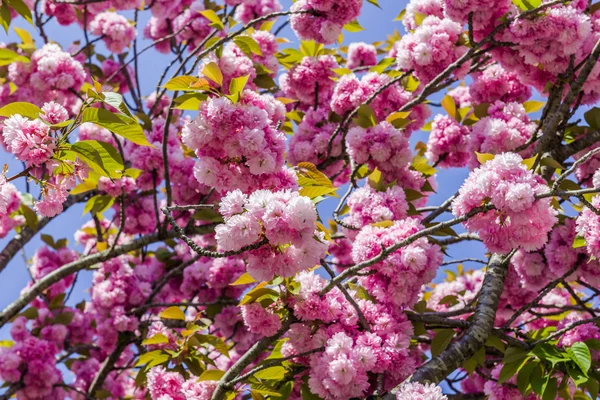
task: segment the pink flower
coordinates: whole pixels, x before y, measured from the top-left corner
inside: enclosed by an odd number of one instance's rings
[[[14,154],[16,158],[24,162],[29,166],[37,166],[42,164],[48,160],[54,153],[55,146],[54,139],[50,136],[49,127],[39,120],[29,120],[17,114],[3,121],[4,127],[2,131],[4,141],[7,146],[7,150]]]
[[[352,69],[359,67],[368,66],[372,66],[377,64],[377,54],[375,46],[362,42],[354,42],[349,45],[348,50],[348,58],[346,66],[347,68]]]
[[[299,64],[295,65],[286,73],[281,76],[279,81],[282,89],[289,98],[298,99],[303,103],[312,106],[326,104],[331,97],[336,82],[329,78],[335,77],[335,73],[331,70],[340,67],[333,56],[327,55],[316,57],[304,57]],[[303,1],[299,0],[293,7]]]
[[[531,96],[532,92],[530,87],[525,85],[519,81],[518,76],[514,73],[508,72],[497,64],[492,64],[482,72],[477,72],[472,74],[473,80],[472,84],[468,87],[474,102],[478,104],[487,103],[493,103],[497,101],[501,101],[507,103],[513,102],[522,103],[528,100]]]
[[[291,8],[292,11],[314,11],[314,13],[309,13],[295,14],[290,17],[292,28],[298,37],[303,40],[314,40],[321,43],[327,44],[331,44],[335,42],[341,32],[344,25],[358,17],[362,4],[362,0],[299,0],[294,3]]]
[[[251,303],[253,304],[248,304],[241,307],[242,316],[245,324],[251,332],[260,334],[269,337],[275,335],[281,327],[281,321],[278,315],[274,314],[262,307],[260,303]]]
[[[147,381],[148,389],[152,397],[153,398],[158,400],[163,396],[169,396],[165,398],[173,400],[186,400],[186,399],[181,390],[184,383],[184,379],[178,372],[168,372],[161,366],[150,369],[147,375]]]
[[[53,101],[43,104],[41,109],[43,113],[39,117],[50,124],[57,124],[63,122],[67,120],[69,116],[67,110],[61,105]]]
[[[497,156],[472,172],[459,191],[459,195],[453,203],[453,214],[461,217],[473,209],[492,202],[496,209],[474,215],[463,224],[471,232],[477,232],[490,251],[505,253],[515,248],[522,248],[528,251],[539,249],[548,241],[548,235],[556,220],[556,211],[551,207],[549,197],[535,200],[533,196],[547,192],[547,187],[545,181],[527,169],[519,155],[512,153],[505,153]]]
[[[470,157],[470,153],[468,150],[468,146],[470,134],[468,127],[461,125],[452,117],[445,115],[437,115],[433,121],[428,143],[426,156],[431,162],[444,168],[459,167],[465,167]]]
[[[92,34],[104,37],[103,40],[109,50],[117,54],[122,53],[130,44],[135,38],[137,34],[137,30],[129,22],[125,17],[114,12],[104,12],[95,16],[94,20],[91,21],[90,26],[90,30]]]
[[[398,390],[396,395],[397,400],[447,400],[447,396],[443,395],[441,388],[431,383],[427,384],[423,384],[416,382],[409,382],[402,385]]]

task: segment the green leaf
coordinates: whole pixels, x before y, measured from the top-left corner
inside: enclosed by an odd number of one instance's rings
[[[504,343],[501,339],[494,335],[490,335],[487,340],[486,342],[486,346],[494,347],[495,348],[504,353],[506,349],[506,347]]]
[[[270,296],[273,298],[279,297],[279,293],[273,289],[265,288],[264,285],[267,284],[263,282],[247,293],[245,295],[240,302],[239,305],[243,305],[253,303],[257,300],[263,296]]]
[[[322,398],[312,393],[308,384],[304,383],[301,388],[301,396],[302,400],[322,400]]]
[[[543,360],[549,361],[552,365],[553,368],[557,363],[566,361],[570,358],[566,358],[566,354],[562,353],[554,346],[550,344],[546,343],[541,343],[534,347],[534,349],[530,352]]]
[[[487,153],[481,153],[475,152],[478,160],[481,165],[485,164],[486,162],[491,160],[495,158],[495,155]]]
[[[402,20],[406,14],[406,9],[403,9],[393,21],[402,21]]]
[[[600,386],[598,381],[594,379],[589,379],[585,384],[589,393],[590,393],[590,398],[593,399],[597,399],[599,391],[600,391]]]
[[[249,78],[249,75],[245,75],[247,76],[244,76],[232,79],[230,83],[229,90],[230,95],[232,95],[236,96],[239,101],[239,97],[240,93],[244,90],[244,88],[246,85]],[[237,103],[237,100],[236,102],[233,103]]]
[[[187,93],[177,97],[174,99],[175,109],[196,111],[198,110],[202,102],[208,98],[208,95],[201,93]]]
[[[214,369],[210,369],[212,370],[205,370],[202,374],[198,379],[198,381],[219,381],[225,373],[225,372],[220,370]]]
[[[5,0],[9,7],[13,9],[15,11],[25,19],[31,24],[33,25],[32,16],[31,12],[28,6],[22,1],[24,0]]]
[[[201,72],[201,74],[205,76],[220,86],[222,86],[223,80],[223,76],[221,71],[218,65],[214,62],[208,62],[210,63],[206,64]]]
[[[370,106],[366,104],[362,104],[359,108],[357,115],[358,115],[353,121],[358,125],[363,128],[367,128],[372,127],[377,125],[377,120],[375,114],[373,110]]]
[[[263,55],[259,45],[257,41],[253,38],[249,36],[236,36],[233,40],[236,45],[249,57],[252,58],[252,55],[256,55],[261,56]]]
[[[169,343],[169,341],[168,337],[161,333],[157,333],[151,337],[146,339],[142,341],[141,345],[149,345],[164,344]]]
[[[436,334],[432,340],[431,347],[431,352],[433,357],[435,357],[442,353],[447,347],[450,343],[456,332],[452,329],[440,329]]]
[[[576,236],[572,245],[572,248],[579,248],[584,247],[586,246],[586,242],[584,237],[580,236]]]
[[[422,13],[416,12],[414,12],[414,18],[417,25],[418,26],[420,26],[425,18],[426,16],[427,15]]]
[[[199,11],[199,13],[209,20],[211,22],[210,26],[217,29],[222,30],[224,29],[224,25],[219,16],[213,10],[207,9],[208,10]]]
[[[159,314],[160,318],[165,319],[185,320],[185,315],[183,311],[178,307],[177,306],[173,306],[164,310]]]
[[[148,364],[149,365],[157,365],[170,359],[169,355],[162,350],[153,350],[155,351],[148,352],[141,355],[135,365],[140,366]]]
[[[595,107],[584,113],[584,118],[591,128],[595,129],[599,129],[600,127],[600,108],[596,107]]]
[[[533,370],[539,366],[539,362],[533,361],[525,364],[519,371],[517,377],[517,386],[521,394],[525,395],[526,392],[529,385],[530,380],[530,376]]]
[[[280,366],[273,366],[275,367],[270,367],[257,372],[254,375],[256,378],[266,380],[281,380],[285,377],[286,369]]]
[[[125,103],[121,94],[113,92],[102,92],[103,98],[103,102],[117,109],[129,117],[133,119],[133,116]]]
[[[311,199],[317,198],[317,197],[337,192],[337,188],[333,188],[321,186],[310,186],[306,187],[302,187],[299,191],[299,195],[308,197]]]
[[[523,11],[526,11],[531,10],[537,8],[541,4],[542,0],[512,0],[512,3],[517,6],[517,7]]]
[[[125,169],[122,158],[111,144],[94,140],[84,140],[73,144],[70,148],[92,167],[96,166],[110,177],[117,178],[121,177],[124,169]]]
[[[357,20],[354,20],[344,25],[344,29],[350,32],[359,32],[364,30],[364,29],[359,23]]]
[[[460,118],[458,112],[458,110],[456,104],[454,100],[451,96],[447,95],[442,99],[441,104],[442,106],[449,116],[460,122]]]
[[[520,361],[528,357],[528,351],[517,347],[509,347],[506,351],[504,356],[503,361],[505,364],[510,363],[512,363]]]
[[[498,379],[498,383],[501,384],[506,382],[511,379],[527,361],[529,358],[524,359],[509,363],[505,363],[502,368],[499,375]]]
[[[531,101],[526,101],[523,105],[527,113],[531,113],[536,112],[540,110],[544,107],[546,103],[544,102],[537,101],[533,100],[529,100]]]
[[[581,370],[586,376],[591,366],[591,355],[590,351],[588,347],[585,343],[581,342],[576,342],[571,346],[566,348],[566,351],[569,356],[577,365]]]
[[[423,157],[419,155],[417,155],[412,159],[411,166],[412,168],[417,171],[425,175],[429,176],[433,175],[437,172],[436,169],[429,165],[428,162],[427,158]]]
[[[254,283],[257,281],[253,278],[246,272],[247,273],[242,274],[237,280],[232,283],[230,283],[230,286],[244,285]]]
[[[173,78],[163,85],[164,89],[175,91],[184,91],[197,90],[190,87],[199,80],[197,77],[189,76],[178,76]]]
[[[0,66],[8,65],[15,62],[19,62],[28,63],[30,62],[29,58],[19,54],[9,49],[1,48],[0,51]]]
[[[550,378],[547,383],[542,396],[542,400],[555,400],[557,391],[557,379],[555,378]]]
[[[6,105],[0,109],[0,116],[5,117],[10,117],[17,114],[30,119],[34,119],[38,118],[41,112],[41,109],[35,105],[27,102],[15,102]]]
[[[38,221],[38,218],[36,213],[33,209],[28,206],[24,204],[21,204],[19,209],[19,213],[25,217],[27,227],[31,229],[36,229]]]
[[[94,108],[86,108],[82,114],[82,122],[90,122],[105,128],[114,133],[125,138],[138,145],[154,147],[148,141],[141,127],[136,120],[125,115],[116,114],[104,109]]]
[[[113,204],[115,199],[109,195],[95,195],[87,201],[84,207],[83,214],[90,213],[93,215],[96,214],[101,214]]]

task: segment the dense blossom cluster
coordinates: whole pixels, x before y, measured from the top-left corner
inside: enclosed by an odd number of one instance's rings
[[[442,256],[439,245],[431,244],[426,238],[420,238],[395,251],[382,261],[369,268],[376,273],[359,278],[359,282],[380,302],[397,306],[407,307],[412,305],[416,302],[422,285],[434,278],[437,267],[441,264]],[[387,248],[408,238],[422,228],[418,220],[414,218],[407,218],[400,221],[396,221],[391,227],[383,228],[369,225],[363,228],[356,237],[352,250],[352,256],[355,263],[359,263],[370,259],[380,254],[383,246]]]
[[[560,383],[560,397],[593,395],[600,357],[597,312],[600,278],[600,156],[588,154],[597,148],[598,109],[582,110],[600,100],[600,67],[592,54],[600,38],[600,11],[588,1],[411,0],[399,17],[405,29],[373,44],[354,34],[369,14],[359,17],[364,0],[296,0],[285,10],[280,0],[112,0],[83,2],[12,0],[1,4],[4,27],[30,9],[32,29],[14,28],[21,42],[0,44],[0,144],[12,158],[0,173],[0,239],[8,237],[0,253],[0,271],[22,251],[30,279],[17,300],[0,311],[0,325],[12,339],[0,341],[1,396],[26,400],[105,399],[206,400],[244,397],[339,400],[394,395],[399,400],[448,400],[441,387],[422,381],[437,364],[425,362],[440,350],[440,340],[471,342],[466,327],[481,324],[481,304],[497,309],[485,329],[493,334],[469,361],[443,372],[459,396],[505,400],[550,398],[532,382],[522,382],[522,368],[543,368],[542,381]],[[90,217],[76,231],[74,246],[43,231],[48,222],[63,233],[57,217],[70,206]],[[147,55],[153,50],[171,58],[147,95]],[[80,30],[79,40],[63,48],[52,37],[57,24]],[[520,370],[509,376],[506,361],[514,347],[531,347]],[[510,254],[502,284],[483,266],[498,256]],[[443,201],[447,190],[436,183],[467,177],[457,194]],[[27,249],[38,237],[45,243],[30,255]],[[456,244],[472,240],[465,258]],[[282,37],[288,22],[297,39]],[[573,346],[589,348],[574,360]],[[561,353],[552,361],[543,359],[546,354]],[[589,72],[586,82],[573,83]]]
[[[497,252],[507,252],[514,248],[522,248],[529,251],[541,248],[548,241],[548,235],[556,220],[556,211],[551,207],[549,198],[536,199],[535,196],[547,192],[547,187],[541,178],[527,169],[519,155],[512,153],[503,153],[479,167],[469,176],[459,191],[459,195],[453,203],[453,213],[457,216],[464,216],[481,206],[490,203],[495,209],[475,214],[464,223],[469,231],[478,233],[488,249]]]
[[[466,46],[456,46],[462,32],[461,25],[448,19],[441,19],[435,16],[427,16],[415,30],[402,38],[397,48],[397,60],[399,68],[406,70],[413,70],[417,78],[425,83],[430,81],[467,51]],[[460,78],[468,71],[464,66],[453,73]]]
[[[226,251],[236,251],[265,239],[269,243],[250,251],[247,256],[247,270],[255,279],[269,280],[275,275],[287,277],[318,264],[328,246],[323,242],[322,233],[315,231],[317,216],[315,208],[310,199],[288,190],[275,192],[260,190],[247,196],[238,189],[227,194],[222,200],[219,210],[225,219],[225,223],[216,227],[216,239],[220,248]]]
[[[488,116],[481,119],[472,127],[472,133],[470,137],[468,149],[471,155],[469,163],[470,169],[479,166],[475,152],[494,154],[498,154],[509,151],[513,151],[526,144],[531,137],[536,128],[536,123],[529,119],[523,106],[518,103],[503,103],[499,101],[490,105],[488,112]],[[530,147],[519,153],[526,158],[534,150]]]
[[[269,180],[277,179],[285,189],[296,186],[293,178],[287,175],[283,168],[285,144],[284,134],[274,127],[283,117],[283,105],[272,98],[253,95],[249,92],[244,92],[244,98],[240,103],[234,104],[227,98],[210,99],[202,104],[198,116],[183,127],[183,142],[197,154],[199,158],[194,169],[194,174],[200,183],[217,188],[222,192],[239,188],[246,192],[263,187],[269,187]]]
[[[363,1],[359,0],[299,0],[292,5],[291,10],[296,13],[291,17],[291,25],[297,36],[303,40],[314,40],[321,43],[330,44],[334,43],[341,32],[344,25],[354,20],[358,17]]]

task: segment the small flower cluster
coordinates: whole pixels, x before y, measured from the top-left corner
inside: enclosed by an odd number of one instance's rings
[[[241,307],[244,324],[248,327],[249,331],[255,333],[268,337],[275,335],[281,327],[281,321],[278,315],[262,307],[261,303],[252,303]]]
[[[186,380],[177,372],[169,372],[163,367],[153,367],[148,373],[147,378],[147,384],[149,393],[152,399],[190,400],[210,400],[213,393],[219,381],[202,381],[198,382],[197,378],[193,377]]]
[[[366,185],[357,189],[348,197],[347,204],[349,208],[349,216],[343,220],[345,223],[356,228],[360,228],[373,223],[385,221],[400,220],[407,217],[408,207],[404,190],[398,186],[393,186],[388,188],[384,191],[377,191],[369,185]],[[347,232],[346,236],[352,233]]]
[[[449,19],[441,19],[432,15],[426,17],[420,26],[416,28],[414,32],[402,37],[397,47],[397,61],[399,68],[406,71],[413,70],[416,77],[425,84],[430,81],[466,52],[467,47],[457,45],[462,31],[461,25]],[[458,79],[468,73],[468,62],[453,73]]]
[[[321,105],[327,104],[331,98],[336,83],[331,78],[336,76],[332,69],[339,68],[339,65],[333,56],[327,55],[316,57],[304,57],[299,64],[295,65],[286,73],[280,76],[279,82],[281,89],[288,97],[299,100],[305,106],[312,107],[316,104]]]
[[[412,335],[412,326],[404,314],[391,307],[358,298],[354,291],[350,291],[369,326],[370,331],[366,332],[360,324],[356,311],[336,287],[322,297],[318,293],[328,282],[313,272],[301,272],[295,279],[300,285],[299,294],[291,299],[295,314],[304,322],[292,324],[289,331],[289,341],[282,346],[282,354],[286,357],[323,347],[325,351],[306,357],[299,357],[294,361],[310,366],[308,385],[312,392],[327,400],[334,400],[365,396],[373,389],[369,383],[375,374],[385,374],[385,389],[388,390],[400,383],[414,371],[415,363],[409,351],[410,335]]]
[[[334,122],[329,122],[329,110],[323,106],[315,110],[311,108],[306,112],[295,133],[289,141],[289,150],[287,154],[287,159],[289,163],[295,165],[301,162],[309,162],[317,165],[328,158],[328,147],[329,141],[337,126]],[[340,160],[325,168],[322,172],[329,176],[335,175],[345,168],[344,161]],[[341,140],[341,134],[334,139],[331,156],[335,157],[340,155],[342,151]]]
[[[372,66],[377,65],[377,52],[375,46],[362,42],[352,42],[348,47],[348,57],[346,67],[350,69],[354,69],[359,67]]]
[[[497,24],[497,20],[507,13],[511,9],[512,5],[511,0],[487,0],[475,1],[447,0],[443,0],[444,11],[449,18],[459,23],[461,26],[467,23],[469,14],[472,13],[472,20],[474,33],[479,37],[490,32],[493,27]]]
[[[369,103],[378,121],[382,121],[392,113],[400,109],[413,98],[413,94],[409,91],[405,90],[398,84],[392,85],[381,91],[380,89],[385,85],[388,85],[391,78],[388,75],[373,72],[365,74],[360,80],[353,74],[350,74],[342,76],[335,87],[331,100],[331,107],[333,111],[340,115],[352,111],[362,104],[376,92],[379,94]],[[421,104],[411,108],[409,119],[412,121],[404,128],[404,132],[409,134],[422,128],[430,114],[429,108],[425,105]]]
[[[413,0],[408,2],[405,15],[402,19],[402,23],[407,31],[413,31],[418,28],[419,24],[415,18],[418,14],[426,16],[435,16],[441,19],[444,18],[444,9],[442,0]]]
[[[396,393],[397,400],[447,400],[447,396],[443,395],[441,388],[432,383],[428,384],[423,384],[416,382],[408,382],[400,387]]]
[[[30,120],[20,115],[16,114],[3,121],[2,133],[4,142],[8,151],[12,153],[18,160],[22,161],[28,166],[40,166],[50,159],[54,153],[56,146],[55,139],[51,136],[49,126],[39,119]]]
[[[459,123],[453,118],[449,116],[440,114],[435,117],[432,124],[431,132],[428,139],[426,156],[430,162],[438,165],[443,168],[463,167],[467,165],[471,155],[468,149],[470,136],[470,129]]]
[[[476,72],[470,75],[474,80],[468,88],[474,102],[478,104],[487,103],[492,103],[499,101],[506,103],[516,102],[517,103],[522,103],[526,101],[531,97],[532,93],[531,87],[521,83],[517,74],[507,71],[498,64],[492,64],[481,72]]]
[[[416,302],[422,285],[432,280],[438,267],[441,263],[443,257],[439,246],[428,242],[426,238],[420,238],[395,251],[382,261],[367,269],[375,273],[359,278],[359,282],[379,302],[400,307],[409,307]],[[352,250],[352,256],[355,263],[367,261],[379,255],[383,246],[387,248],[403,241],[423,228],[416,218],[407,218],[400,221],[395,221],[392,226],[385,228],[368,225],[361,230],[356,237]]]
[[[536,123],[530,120],[527,115],[524,106],[518,103],[505,103],[498,101],[489,106],[488,112],[488,116],[481,119],[472,127],[472,132],[468,149],[471,155],[469,166],[471,169],[476,168],[479,164],[475,152],[483,153],[498,154],[509,151],[513,151],[526,143],[531,137],[536,128]],[[524,157],[530,156],[533,151],[532,147],[524,150],[519,154]]]
[[[484,275],[484,270],[473,270],[458,276],[454,280],[442,282],[434,285],[433,289],[430,296],[427,301],[428,307],[436,311],[446,312],[462,308],[476,298],[482,286]],[[458,303],[453,305],[448,303],[442,302],[448,296],[456,296]]]
[[[316,265],[326,252],[327,246],[322,240],[322,233],[315,231],[317,216],[315,208],[310,199],[288,190],[273,192],[266,190],[259,190],[247,196],[238,189],[224,196],[219,209],[226,222],[215,228],[216,238],[219,248],[225,251],[237,251],[246,246],[255,244],[264,238],[269,243],[247,253],[246,257],[248,273],[257,280],[271,280],[274,275],[289,277],[302,270]]]
[[[392,182],[395,180],[404,187],[414,188],[419,190],[424,182],[418,182],[415,186],[416,177],[411,180],[411,176],[414,171],[408,169],[412,156],[409,146],[409,142],[406,134],[392,126],[389,122],[385,121],[369,128],[356,127],[349,129],[347,137],[347,149],[348,153],[357,164],[367,164],[372,171],[376,168],[381,172],[386,182]]]
[[[279,173],[285,174],[283,167],[285,146],[285,135],[273,126],[281,120],[284,113],[282,104],[264,95],[252,95],[247,91],[243,93],[247,100],[236,104],[225,98],[213,98],[202,103],[198,116],[184,125],[182,134],[183,142],[194,151],[199,158],[194,169],[194,175],[200,183],[214,188],[221,193],[238,188],[245,192],[256,189]]]
[[[125,17],[114,12],[104,12],[95,16],[94,20],[90,24],[90,32],[95,35],[102,36],[107,48],[112,52],[116,54],[122,54],[135,38],[137,34],[137,30],[129,22]]]
[[[296,13],[290,17],[292,28],[298,37],[303,40],[314,40],[319,43],[332,44],[338,39],[344,25],[354,20],[359,16],[363,1],[361,0],[299,0],[292,5],[291,11]]]
[[[600,216],[596,214],[593,210],[585,206],[584,208],[576,219],[576,228],[577,234],[585,239],[587,253],[596,258],[600,258]],[[597,209],[600,207],[600,196],[595,195],[591,201],[591,205]]]
[[[459,195],[452,204],[453,214],[458,217],[464,216],[481,206],[491,203],[495,209],[475,214],[463,223],[470,232],[477,232],[488,249],[493,252],[505,253],[514,248],[522,248],[528,251],[539,249],[547,242],[549,233],[556,221],[556,212],[550,205],[550,198],[535,199],[536,195],[547,192],[547,187],[543,179],[527,169],[519,155],[512,153],[503,153],[473,171],[459,190]]]

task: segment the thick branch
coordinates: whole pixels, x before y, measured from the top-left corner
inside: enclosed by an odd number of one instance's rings
[[[150,244],[162,241],[171,238],[175,238],[176,234],[174,230],[170,230],[163,235],[156,233],[148,235],[116,247],[112,250],[108,250],[83,257],[76,261],[66,264],[50,273],[37,281],[26,291],[0,313],[0,327],[4,326],[9,320],[15,316],[28,304],[49,287],[70,275],[83,269],[141,248]],[[215,225],[211,224],[198,227],[194,230],[196,234],[205,234],[213,231]]]

